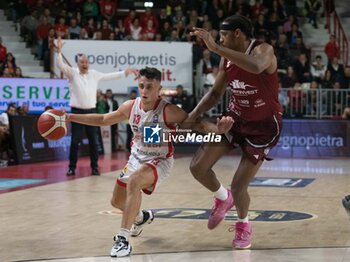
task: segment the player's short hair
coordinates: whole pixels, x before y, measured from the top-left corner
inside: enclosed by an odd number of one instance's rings
[[[139,75],[141,76],[145,76],[148,79],[154,79],[160,81],[161,81],[161,73],[158,69],[149,67],[145,67],[139,71]]]
[[[242,33],[243,33],[249,38],[253,36],[253,27],[251,21],[247,17],[240,15],[233,15],[231,16],[226,18],[222,23],[220,27],[221,30],[233,31],[237,29],[240,29]]]

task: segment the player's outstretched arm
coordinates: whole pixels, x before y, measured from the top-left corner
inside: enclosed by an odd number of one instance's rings
[[[93,126],[108,126],[119,123],[127,119],[128,119],[130,113],[132,108],[133,100],[129,100],[125,102],[117,109],[117,110],[110,113],[104,114],[66,114],[66,120],[70,122],[74,122]]]
[[[259,74],[266,70],[268,73],[272,73],[276,70],[277,66],[276,58],[274,55],[274,51],[272,46],[268,44],[264,43],[254,48],[252,55],[247,55],[241,52],[236,51],[218,44],[214,40],[208,31],[204,29],[195,27],[193,32],[190,34],[200,37],[205,43],[210,51],[214,52],[223,57],[231,61],[239,67],[247,71],[255,74]]]
[[[218,118],[216,124],[206,121],[202,120],[198,120],[198,119],[193,122],[189,122],[189,117],[187,113],[183,110],[175,105],[170,105],[165,108],[165,112],[167,117],[167,124],[174,125],[180,125],[180,128],[188,129],[192,129],[198,132],[205,133],[211,133],[222,134],[228,132],[232,126],[234,120],[230,117],[223,117],[220,119]]]

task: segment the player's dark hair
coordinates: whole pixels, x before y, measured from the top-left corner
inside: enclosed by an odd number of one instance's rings
[[[222,23],[220,29],[223,30],[233,31],[237,29],[240,29],[242,33],[243,33],[249,38],[251,38],[253,35],[253,27],[251,21],[247,17],[240,15],[233,15],[231,16],[226,18]]]
[[[154,79],[160,81],[161,81],[161,73],[158,69],[149,67],[147,67],[140,70],[139,73],[140,76],[144,76],[148,79]]]

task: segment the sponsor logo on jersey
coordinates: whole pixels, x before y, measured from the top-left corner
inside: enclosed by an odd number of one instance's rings
[[[242,82],[238,80],[234,80],[230,82],[229,86],[231,86],[233,90],[234,89],[239,89],[246,90],[247,87],[254,87],[256,86],[249,85],[244,82]]]

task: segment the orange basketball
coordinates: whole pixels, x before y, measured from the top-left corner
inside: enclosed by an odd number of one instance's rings
[[[42,113],[38,120],[37,125],[38,130],[41,136],[49,140],[56,140],[60,139],[66,135],[67,131],[66,118],[64,112],[60,110],[51,109]]]

